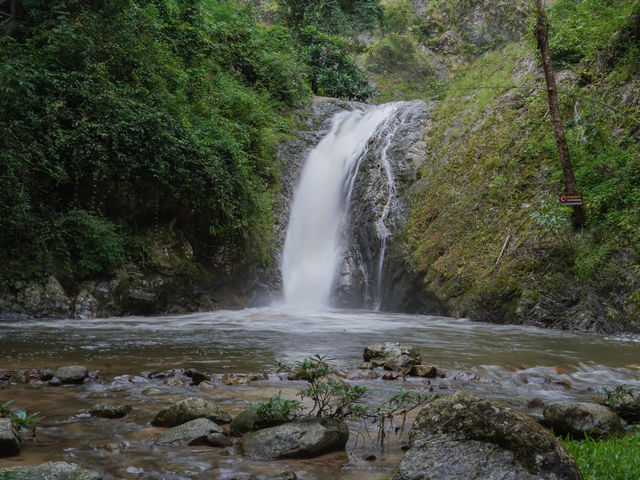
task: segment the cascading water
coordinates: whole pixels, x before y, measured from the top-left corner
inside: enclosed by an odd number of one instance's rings
[[[342,258],[341,232],[346,220],[351,195],[360,160],[366,152],[368,143],[385,122],[393,116],[400,104],[394,103],[372,108],[366,111],[343,112],[335,116],[329,133],[310,154],[305,163],[293,201],[282,259],[282,272],[285,303],[317,308],[329,307],[332,287],[337,268]]]

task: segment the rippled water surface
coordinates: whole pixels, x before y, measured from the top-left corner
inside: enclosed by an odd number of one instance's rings
[[[50,368],[77,363],[99,371],[104,383],[60,388],[15,385],[0,391],[0,402],[14,397],[23,408],[43,412],[47,418],[39,430],[39,442],[27,443],[21,455],[4,464],[29,464],[47,460],[72,460],[104,472],[106,480],[117,478],[214,478],[229,479],[251,474],[266,479],[282,470],[296,469],[301,479],[379,479],[399,457],[398,448],[377,453],[377,461],[366,462],[361,459],[362,450],[351,441],[348,452],[306,461],[254,462],[206,448],[166,449],[150,446],[149,437],[158,431],[148,424],[156,411],[171,401],[191,394],[206,395],[221,403],[233,414],[242,410],[248,401],[266,398],[280,390],[294,399],[300,382],[264,381],[245,386],[219,386],[206,393],[196,387],[164,385],[163,380],[132,382],[133,376],[152,370],[193,367],[215,374],[232,373],[274,372],[274,358],[292,361],[317,353],[330,356],[341,369],[352,370],[361,362],[364,346],[380,341],[396,341],[418,345],[424,361],[448,373],[445,379],[396,381],[368,380],[358,382],[370,387],[379,398],[399,388],[444,391],[464,388],[495,397],[538,397],[544,400],[592,397],[602,386],[623,383],[640,386],[640,343],[637,337],[608,337],[560,332],[527,327],[492,325],[438,317],[347,311],[318,312],[267,308],[147,318],[125,318],[66,320],[0,321],[0,370],[23,368]],[[134,406],[134,413],[125,420],[113,421],[91,418],[82,414],[90,405],[103,400],[128,402]],[[151,397],[141,392],[152,385],[162,391]]]

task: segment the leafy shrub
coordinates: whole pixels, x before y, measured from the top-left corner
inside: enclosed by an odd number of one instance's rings
[[[323,33],[354,36],[363,31],[377,28],[383,19],[384,11],[378,0],[327,0],[319,2],[315,1],[311,2],[304,0],[278,0],[279,15],[285,22],[295,30],[301,30],[308,26],[313,26]]]
[[[55,253],[66,272],[65,278],[70,278],[78,282],[90,278],[100,276],[123,263],[125,259],[123,242],[114,225],[106,219],[97,217],[84,210],[74,209],[61,216],[59,221],[55,223],[57,233],[60,237],[57,243],[59,249]]]
[[[309,77],[314,94],[345,98],[363,101],[369,98],[373,93],[373,87],[363,71],[349,54],[350,49],[348,43],[343,37],[329,36],[319,31],[316,27],[308,26],[301,30],[299,38],[302,46],[302,54],[305,62],[309,67]]]
[[[11,409],[10,407],[14,402],[16,400],[10,400],[0,405],[0,418],[9,418],[18,431],[23,430],[31,431],[34,436],[37,422],[40,421],[38,417],[39,413],[37,412],[29,414],[25,410],[19,409]]]
[[[274,426],[286,422],[295,418],[298,413],[302,411],[304,407],[297,400],[289,400],[282,398],[281,393],[283,392],[279,392],[268,400],[263,400],[251,403],[251,408],[256,412],[259,425],[265,427]]]

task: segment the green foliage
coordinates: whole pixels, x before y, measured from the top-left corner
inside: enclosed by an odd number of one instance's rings
[[[562,443],[576,460],[586,480],[601,480],[605,479],[618,480],[636,480],[640,469],[640,435],[637,431],[632,434],[620,437],[611,437],[605,440],[596,440],[589,438],[579,441],[567,439],[561,439]]]
[[[602,387],[602,397],[598,399],[599,403],[606,406],[613,408],[617,406],[627,397],[634,397],[634,394],[638,393],[634,388],[624,384],[611,387],[606,386]]]
[[[373,94],[373,88],[366,75],[353,58],[349,55],[351,48],[348,42],[343,37],[325,35],[314,26],[307,26],[300,31],[299,40],[302,46],[302,56],[309,69],[309,77],[313,92],[319,95],[345,98],[364,101]]]
[[[614,34],[627,20],[637,6],[636,2],[624,0],[558,0],[550,7],[551,31],[550,43],[552,54],[555,60],[568,63],[576,63],[583,59],[590,62],[608,46]]]
[[[281,392],[279,392],[268,400],[263,400],[251,403],[251,408],[256,412],[258,419],[258,424],[266,426],[274,426],[293,419],[304,408],[301,403],[295,400],[289,400],[282,398]]]
[[[74,209],[61,216],[54,224],[56,234],[60,236],[54,241],[57,249],[54,253],[65,274],[65,278],[71,279],[76,282],[100,276],[123,263],[125,259],[123,240],[112,223],[103,218],[96,217],[84,210]]]
[[[376,419],[379,425],[378,434],[378,442],[383,446],[386,437],[387,425],[393,429],[393,424],[395,417],[401,416],[401,425],[398,431],[404,432],[407,416],[410,412],[436,398],[437,394],[425,394],[414,391],[406,391],[400,387],[400,392],[391,397],[373,409],[372,412]]]
[[[302,399],[309,398],[314,404],[308,414],[312,416],[343,419],[363,415],[364,409],[361,404],[362,399],[368,392],[367,388],[356,385],[350,385],[335,376],[335,368],[328,361],[327,357],[317,354],[312,357],[308,357],[291,365],[279,361],[277,362],[279,370],[289,373],[295,378],[306,380],[308,384],[307,388],[300,390],[299,395]]]
[[[0,405],[0,418],[9,418],[18,431],[23,430],[31,431],[34,436],[35,434],[36,425],[39,420],[38,416],[38,412],[28,414],[25,410],[8,408],[13,404],[15,400],[10,400]]]
[[[300,31],[309,26],[314,26],[320,31],[327,34],[336,34],[350,36],[354,36],[363,31],[374,29],[379,26],[383,18],[384,11],[378,0],[328,0],[320,1],[314,0],[310,1],[304,0],[277,0],[279,13],[284,22],[296,31]]]
[[[16,37],[0,37],[0,261],[9,267],[1,272],[4,278],[31,278],[56,272],[69,286],[80,280],[105,273],[123,261],[123,247],[131,234],[169,222],[186,235],[198,256],[206,257],[213,246],[225,245],[238,258],[265,260],[271,243],[272,192],[280,187],[274,162],[276,145],[289,128],[288,112],[307,103],[310,94],[304,64],[300,61],[296,42],[283,27],[266,28],[258,24],[251,11],[233,2],[194,0],[187,1],[155,0],[107,0],[96,2],[24,0],[25,14]]]

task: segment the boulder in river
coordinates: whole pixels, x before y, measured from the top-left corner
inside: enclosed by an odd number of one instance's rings
[[[198,418],[206,418],[217,423],[227,423],[231,422],[231,417],[216,403],[197,397],[188,397],[159,412],[151,423],[156,426],[162,426],[171,427],[179,425]]]
[[[467,393],[458,392],[433,401],[420,411],[409,434],[410,448],[392,474],[390,480],[488,480],[492,479],[511,480],[583,480],[582,475],[575,461],[553,434],[526,415],[498,402],[477,397]]]
[[[10,418],[0,418],[0,458],[4,457],[17,456],[20,452],[20,437],[18,432],[15,428]]]
[[[415,376],[426,378],[435,378],[438,372],[436,367],[432,366],[424,365],[415,365],[410,372],[410,375]]]
[[[85,469],[76,464],[63,462],[47,462],[42,464],[34,466],[23,466],[0,469],[0,478],[5,478],[13,480],[101,480],[101,475],[97,472]]]
[[[624,420],[631,424],[640,424],[640,391],[632,392],[623,395],[611,404],[611,408]]]
[[[612,434],[622,432],[623,429],[620,417],[616,413],[605,406],[593,403],[581,402],[577,403],[563,402],[558,402],[547,405],[543,410],[545,424],[552,429],[558,435],[570,435],[576,438],[583,438],[588,435],[594,438],[606,437]]]
[[[385,342],[367,346],[364,351],[363,357],[365,362],[369,362],[375,366],[381,366],[388,370],[397,371],[408,373],[416,365],[421,364],[421,357],[417,347],[410,345],[404,345],[397,342]]]
[[[122,418],[131,412],[132,408],[130,405],[126,405],[110,403],[100,403],[93,406],[88,412],[93,416],[104,418]]]
[[[172,445],[176,446],[197,445],[208,444],[207,438],[213,434],[222,434],[222,429],[214,422],[205,418],[198,418],[169,429],[155,437],[153,443],[160,445]]]
[[[67,366],[59,368],[54,375],[59,379],[61,383],[66,384],[81,384],[87,376],[87,368],[83,366]]]
[[[333,419],[323,418],[306,418],[286,423],[278,426],[264,429],[243,435],[241,442],[241,448],[244,455],[250,458],[263,460],[283,458],[310,458],[334,451],[344,449],[349,436],[349,431],[346,425]]]
[[[254,408],[248,408],[240,413],[235,417],[234,417],[229,426],[231,433],[235,436],[240,437],[244,434],[266,428],[277,426],[285,423],[285,420],[279,421],[266,422],[261,419]]]

